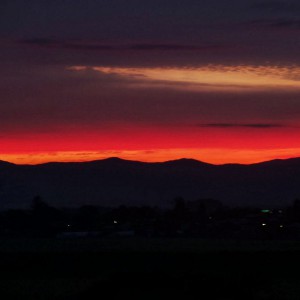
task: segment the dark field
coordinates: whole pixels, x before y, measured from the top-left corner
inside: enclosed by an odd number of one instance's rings
[[[235,241],[215,240],[205,241],[197,239],[154,239],[117,238],[113,239],[32,239],[0,240],[1,257],[0,264],[1,279],[0,286],[2,299],[30,299],[34,300],[45,299],[135,299],[274,299],[286,300],[300,299],[300,242],[288,241]]]

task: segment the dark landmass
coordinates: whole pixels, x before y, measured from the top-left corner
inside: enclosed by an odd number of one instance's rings
[[[228,164],[224,165],[213,165],[190,159],[183,159],[161,163],[147,163],[112,158],[98,161],[77,163],[50,163],[38,165],[16,165],[5,162],[0,162],[0,209],[19,208],[28,208],[34,196],[40,195],[49,203],[57,207],[77,207],[83,205],[95,205],[108,206],[129,205],[140,206],[147,205],[165,207],[172,205],[172,200],[177,197],[182,197],[187,200],[194,200],[208,198],[217,199],[226,205],[239,206],[285,206],[291,204],[300,194],[300,158],[270,161],[251,165]]]
[[[201,299],[205,298],[221,300],[243,299],[248,300],[294,300],[299,299],[300,291],[300,279],[298,271],[300,267],[299,250],[299,243],[283,243],[273,242],[247,243],[215,241],[211,242],[192,239],[169,239],[155,240],[149,239],[53,240],[49,239],[37,240],[1,240],[0,283],[0,292],[2,299],[9,300],[16,299],[47,300],[112,299],[188,299]],[[4,249],[3,244],[9,245]]]
[[[112,158],[106,160],[82,163],[51,163],[33,166],[11,164],[0,161],[0,198],[1,202],[0,221],[0,296],[6,300],[66,300],[97,299],[200,299],[205,298],[221,300],[243,299],[248,300],[298,300],[300,293],[300,202],[299,197],[300,159],[278,160],[252,165],[227,165],[217,166],[185,159],[163,163],[142,163]]]

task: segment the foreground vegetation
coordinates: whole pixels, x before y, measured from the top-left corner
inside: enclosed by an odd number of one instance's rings
[[[165,209],[146,207],[128,207],[104,208],[87,206],[76,209],[55,209],[37,197],[30,209],[5,211],[0,214],[0,294],[2,299],[43,300],[118,299],[199,299],[204,298],[224,300],[228,299],[259,300],[287,300],[300,299],[300,229],[300,206],[297,200],[292,207],[271,209],[253,208],[226,208],[216,201],[209,200],[187,203],[182,199],[175,199],[173,208]]]
[[[116,299],[124,298],[135,299],[200,299],[205,296],[211,299],[276,299],[285,300],[300,299],[300,277],[298,271],[300,267],[300,242],[292,241],[268,241],[202,240],[194,238],[137,238],[91,238],[69,239],[2,239],[0,247],[1,258],[0,267],[1,280],[0,287],[2,299],[58,299],[99,299],[103,298]]]

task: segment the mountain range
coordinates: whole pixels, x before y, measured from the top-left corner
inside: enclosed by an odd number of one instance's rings
[[[127,205],[147,205],[165,207],[172,205],[174,198],[181,197],[190,201],[201,199],[216,199],[229,206],[245,206],[276,207],[290,205],[296,198],[300,197],[300,158],[281,160],[275,160],[249,165],[234,164],[214,165],[191,159],[182,159],[158,163],[149,163],[125,160],[117,158],[109,158],[90,162],[58,163],[49,163],[37,165],[17,165],[6,162],[0,160],[0,210],[12,208],[28,208],[35,196],[39,195],[49,204],[58,207],[77,207],[83,205],[118,206],[122,204]]]

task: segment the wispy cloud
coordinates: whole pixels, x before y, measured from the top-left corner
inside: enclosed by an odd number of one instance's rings
[[[28,39],[21,40],[18,42],[29,45],[33,45],[41,47],[52,48],[57,48],[74,50],[109,51],[129,50],[142,51],[197,51],[216,50],[224,48],[225,46],[214,44],[197,45],[189,44],[167,43],[144,43],[122,44],[110,44],[102,43],[98,41],[74,40],[62,40],[47,38],[34,38]]]
[[[271,18],[267,19],[259,19],[249,22],[248,25],[252,27],[257,27],[274,30],[287,30],[291,31],[300,30],[300,19],[290,18]]]
[[[180,50],[196,51],[211,50],[216,50],[224,48],[224,46],[218,45],[207,45],[201,46],[193,45],[173,44],[135,44],[137,45],[132,45],[128,46],[128,49],[137,50],[169,50],[173,51]]]
[[[263,129],[272,128],[285,127],[281,124],[263,123],[208,123],[206,124],[197,124],[197,126],[201,127],[220,128],[252,128]]]
[[[256,2],[250,6],[252,7],[250,8],[257,10],[262,11],[281,12],[279,13],[286,12],[292,12],[299,11],[300,9],[300,4],[295,1],[281,1],[275,0],[277,1],[262,1]]]
[[[154,84],[156,83],[175,84],[179,87],[185,86],[191,88],[199,87],[208,89],[215,88],[235,90],[248,88],[257,90],[262,89],[286,88],[287,87],[300,89],[300,68],[296,66],[250,66],[245,65],[241,66],[209,65],[197,68],[163,68],[159,67],[151,68],[134,68],[114,67],[92,66],[72,66],[67,69],[80,72],[92,70],[104,74],[111,75],[111,74],[137,81],[141,81]]]
[[[299,19],[297,20],[282,19],[280,20],[274,21],[269,23],[270,26],[283,29],[295,29],[300,30],[300,21]]]

